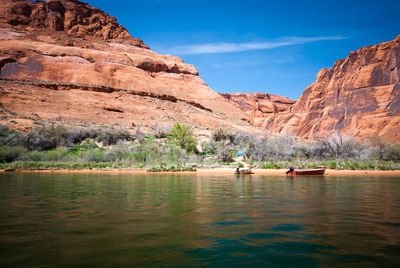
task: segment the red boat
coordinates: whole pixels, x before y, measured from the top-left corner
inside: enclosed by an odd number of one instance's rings
[[[292,168],[286,173],[289,175],[323,175],[325,171],[325,168],[309,169],[299,170],[295,170]]]

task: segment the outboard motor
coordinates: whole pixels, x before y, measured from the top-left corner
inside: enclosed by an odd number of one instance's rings
[[[294,168],[292,167],[290,167],[288,171],[286,171],[287,176],[289,174],[293,174],[294,172]]]

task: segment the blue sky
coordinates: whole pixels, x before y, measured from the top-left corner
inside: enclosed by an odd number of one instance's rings
[[[394,39],[400,32],[400,23],[399,16],[400,0],[318,0],[280,1],[242,0],[238,1],[212,0],[134,0],[130,1],[114,0],[87,0],[88,3],[103,10],[117,18],[118,22],[127,28],[132,36],[142,39],[156,52],[179,56],[187,63],[193,64],[199,71],[201,78],[213,89],[218,92],[265,92],[297,99],[308,85],[314,82],[319,69],[333,66],[335,60],[346,57],[348,53],[362,47]]]

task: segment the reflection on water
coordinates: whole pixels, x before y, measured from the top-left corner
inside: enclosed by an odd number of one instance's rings
[[[49,266],[72,265],[120,266],[133,265],[172,266],[291,265],[308,267],[345,265],[370,266],[386,266],[400,264],[400,178],[388,177],[305,177],[294,179],[283,177],[256,176],[249,178],[228,176],[138,175],[122,175],[0,174],[0,266],[21,266],[32,265]]]

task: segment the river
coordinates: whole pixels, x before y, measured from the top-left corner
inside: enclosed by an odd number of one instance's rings
[[[358,266],[391,266],[400,265],[400,177],[299,177],[295,178],[262,176],[242,177],[226,176],[82,174],[21,173],[1,173],[0,178],[0,267],[39,266],[43,267],[66,266],[96,266],[100,267],[123,266],[191,267],[272,266],[317,267]]]

